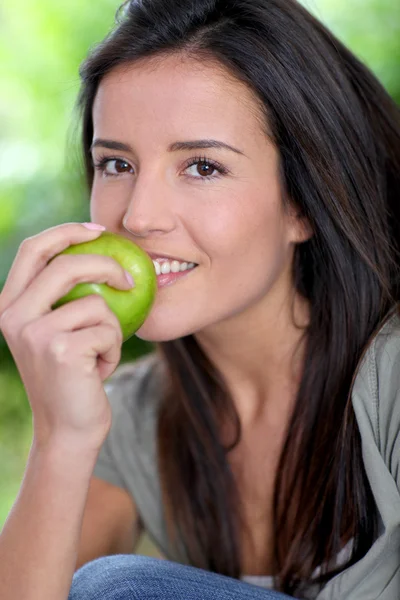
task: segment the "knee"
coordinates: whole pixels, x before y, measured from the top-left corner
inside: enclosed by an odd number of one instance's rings
[[[68,600],[122,600],[126,598],[141,598],[140,592],[149,576],[149,572],[155,572],[163,561],[159,559],[136,555],[113,555],[99,558],[84,565],[74,574]]]

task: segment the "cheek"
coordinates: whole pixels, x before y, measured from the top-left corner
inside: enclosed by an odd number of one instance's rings
[[[109,227],[116,227],[119,222],[124,216],[126,208],[126,199],[129,193],[129,188],[128,191],[119,184],[119,187],[115,183],[111,184],[109,188],[101,182],[96,183],[96,179],[91,189],[90,208],[90,214],[93,222],[103,224]]]
[[[253,202],[252,206],[240,204],[225,206],[221,203],[208,213],[204,209],[187,217],[185,225],[192,240],[201,251],[202,262],[197,275],[187,282],[184,294],[173,286],[164,289],[145,324],[136,335],[149,341],[163,341],[199,332],[209,326],[243,313],[263,300],[283,273],[288,259],[288,246],[285,241],[284,222],[279,207]]]
[[[274,198],[265,198],[265,196],[252,196],[248,194],[246,199],[233,197],[230,201],[216,202],[211,211],[203,211],[197,218],[192,220],[192,236],[197,244],[209,258],[210,262],[222,266],[239,264],[248,266],[252,270],[261,264],[279,260],[284,246],[284,221],[280,205]]]

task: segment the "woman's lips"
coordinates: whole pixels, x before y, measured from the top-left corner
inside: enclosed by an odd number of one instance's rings
[[[186,276],[187,276],[197,269],[197,266],[192,269],[176,273],[171,272],[167,274],[161,274],[157,276],[158,289],[169,286],[180,280]]]

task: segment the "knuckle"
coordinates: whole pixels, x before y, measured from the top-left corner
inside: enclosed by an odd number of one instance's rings
[[[21,243],[18,250],[17,255],[18,257],[28,255],[29,258],[34,260],[39,263],[43,262],[45,265],[52,257],[53,259],[51,249],[42,246],[45,240],[43,231],[41,233],[25,238]]]
[[[94,260],[98,261],[100,267],[107,269],[107,271],[114,271],[118,270],[122,268],[119,262],[115,259],[110,256],[104,255],[96,255],[95,257],[94,255]]]
[[[33,235],[26,238],[20,243],[18,250],[18,254],[27,254],[31,255],[35,251],[35,247],[37,242],[38,237],[37,235]]]
[[[98,310],[101,315],[103,315],[109,326],[115,331],[118,338],[122,340],[123,336],[121,326],[119,320],[115,314],[110,308],[107,303],[101,295],[97,295],[90,296],[92,302],[93,310]]]
[[[56,269],[64,268],[66,267],[68,262],[71,262],[75,257],[68,255],[63,254],[59,254],[54,257],[54,258],[51,263],[50,262],[49,268]]]
[[[109,256],[98,254],[100,255],[92,255],[91,257],[96,265],[97,269],[105,275],[116,270],[118,264],[116,260]]]
[[[48,267],[54,274],[63,272],[67,274],[69,283],[74,284],[81,282],[82,278],[79,270],[81,266],[81,260],[78,260],[82,257],[77,256],[62,254],[57,254],[51,261]]]
[[[70,354],[69,349],[69,345],[67,336],[63,335],[58,335],[49,340],[47,347],[47,354],[51,356],[58,364],[67,363],[67,358]]]
[[[108,325],[108,333],[110,337],[109,338],[110,342],[116,351],[119,353],[121,352],[121,341],[122,337],[120,331],[121,330],[113,325]]]
[[[121,325],[119,320],[113,311],[107,306],[107,313],[108,321],[110,325],[114,329],[122,336],[122,334]]]
[[[115,318],[115,325],[113,328],[115,332],[118,345],[122,344],[123,336],[121,327],[119,322],[118,319]]]
[[[13,328],[14,319],[13,314],[10,308],[8,308],[0,314],[0,330],[4,331],[5,332],[11,331]]]
[[[25,250],[29,249],[33,242],[34,236],[30,236],[26,238],[20,243],[19,249],[20,248],[21,250]]]
[[[102,315],[108,308],[107,304],[103,297],[99,294],[92,294],[86,297],[88,303],[93,311],[100,312]]]
[[[38,343],[38,339],[39,337],[34,323],[32,322],[25,325],[22,329],[20,333],[20,337],[22,342],[27,346],[31,348],[37,347]]]

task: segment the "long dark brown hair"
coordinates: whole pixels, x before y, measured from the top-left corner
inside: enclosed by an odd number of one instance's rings
[[[371,71],[295,0],[134,0],[121,6],[114,30],[93,50],[81,68],[82,86],[78,105],[82,112],[83,149],[89,187],[94,177],[90,150],[93,134],[92,107],[101,79],[116,66],[152,56],[180,53],[197,60],[215,60],[248,86],[264,109],[266,121],[280,156],[280,178],[283,195],[309,222],[315,235],[296,248],[293,266],[294,286],[309,302],[312,316],[307,330],[304,368],[278,469],[274,497],[274,540],[276,587],[290,594],[301,594],[302,586],[317,581],[320,585],[364,556],[378,534],[376,508],[362,462],[360,437],[351,402],[352,383],[366,347],[400,299],[400,123],[398,107]],[[240,537],[242,516],[239,492],[227,456],[241,439],[240,422],[224,379],[191,334],[183,338],[157,344],[157,351],[167,367],[167,383],[158,421],[158,458],[165,510],[171,541],[181,540],[192,565],[236,578],[241,575]],[[345,542],[354,539],[350,560],[338,570],[332,561]],[[222,417],[236,432],[228,447],[222,443],[219,427]],[[312,580],[313,570],[322,565],[321,578]]]

